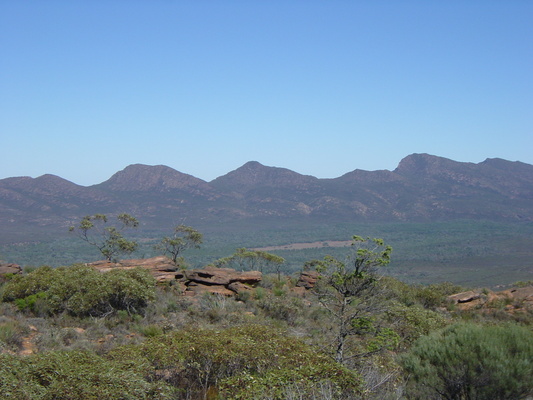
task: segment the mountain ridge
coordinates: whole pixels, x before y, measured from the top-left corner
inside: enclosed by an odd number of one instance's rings
[[[87,214],[98,213],[112,214],[127,212],[142,220],[147,227],[156,229],[172,221],[186,219],[189,224],[218,224],[230,221],[269,218],[280,218],[285,220],[348,221],[382,222],[387,221],[431,221],[455,219],[482,219],[502,221],[533,221],[533,165],[499,159],[488,159],[479,163],[465,163],[427,154],[413,154],[404,158],[393,171],[386,170],[368,171],[357,169],[335,178],[319,178],[309,175],[303,175],[285,168],[265,166],[256,161],[252,161],[209,182],[162,165],[133,164],[114,174],[107,181],[91,186],[81,186],[54,175],[46,174],[36,178],[22,177],[0,179],[0,225],[9,227],[6,231],[15,232],[41,228],[45,230],[51,227],[61,229]]]

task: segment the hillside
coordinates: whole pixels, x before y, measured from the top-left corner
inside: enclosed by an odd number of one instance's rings
[[[52,175],[44,175],[37,178],[17,177],[0,180],[0,224],[4,227],[0,241],[6,243],[36,236],[62,231],[73,222],[85,215],[98,212],[108,214],[128,212],[142,221],[144,228],[159,229],[185,219],[189,225],[209,226],[229,221],[247,223],[259,220],[280,218],[284,221],[305,222],[426,222],[465,219],[513,222],[533,222],[533,165],[497,159],[488,159],[478,164],[458,162],[426,154],[414,154],[404,158],[395,170],[369,171],[355,170],[333,179],[320,179],[283,168],[265,166],[257,162],[251,162],[212,181],[207,182],[165,166],[130,165],[104,182],[87,188]]]

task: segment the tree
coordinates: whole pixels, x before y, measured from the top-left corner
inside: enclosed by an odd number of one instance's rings
[[[180,262],[180,254],[185,250],[191,248],[199,248],[203,241],[203,235],[192,227],[180,224],[174,228],[174,232],[172,236],[163,238],[160,243],[154,247],[158,250],[162,250],[165,254],[169,254],[174,264],[178,265]]]
[[[527,328],[512,324],[496,326],[483,326],[470,323],[460,323],[432,333],[417,340],[409,352],[399,359],[410,379],[408,387],[408,398],[421,399],[435,398],[453,400],[498,399],[523,399],[533,395],[533,333]]]
[[[334,335],[334,357],[336,361],[342,363],[346,362],[345,345],[349,337],[372,329],[372,317],[379,307],[379,287],[377,283],[379,279],[378,268],[386,265],[390,262],[391,246],[386,245],[382,239],[364,239],[359,236],[353,236],[350,253],[344,262],[328,255],[322,260],[314,260],[306,263],[307,267],[313,267],[320,273],[320,277],[314,290],[319,302],[330,314],[335,322],[333,327]]]
[[[120,254],[130,254],[135,251],[138,245],[135,241],[127,240],[122,233],[125,229],[138,227],[138,222],[136,218],[126,213],[117,215],[117,219],[120,224],[118,228],[114,226],[106,226],[109,218],[103,214],[97,214],[83,217],[78,226],[71,226],[69,229],[70,232],[77,232],[80,238],[90,244],[96,247],[105,258],[110,261],[116,261],[116,257]]]
[[[285,262],[285,259],[279,256],[264,251],[245,249],[247,248],[238,248],[234,254],[228,257],[224,257],[214,262],[216,266],[225,266],[231,264],[235,264],[238,269],[243,270],[259,270],[262,272],[265,267],[271,266],[275,267],[279,277],[281,265]]]

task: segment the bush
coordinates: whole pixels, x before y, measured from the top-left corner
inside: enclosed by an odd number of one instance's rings
[[[225,399],[241,399],[250,398],[251,393],[270,393],[272,398],[285,398],[282,394],[285,387],[292,385],[298,385],[309,393],[326,382],[334,388],[335,398],[349,398],[347,394],[354,395],[359,393],[361,382],[357,374],[341,366],[297,339],[286,336],[274,329],[258,325],[246,325],[222,330],[195,329],[177,331],[148,339],[142,345],[126,346],[112,350],[109,356],[114,360],[120,361],[126,364],[143,359],[146,364],[151,366],[152,379],[162,379],[182,390],[180,398],[194,398],[211,393],[218,393]]]
[[[426,309],[419,305],[415,305],[408,307],[401,304],[397,303],[392,305],[385,313],[385,318],[391,323],[395,330],[402,338],[405,342],[409,345],[421,336],[426,335],[433,331],[444,328],[448,324],[448,320],[441,314],[431,310]]]
[[[294,297],[283,298],[273,295],[275,296],[266,296],[262,299],[256,302],[257,307],[262,310],[267,317],[274,319],[285,321],[290,325],[294,325],[298,317],[300,317],[304,315],[303,311],[304,307],[301,299]]]
[[[4,319],[3,317],[0,317],[0,351],[4,348],[19,350],[18,349],[22,344],[23,336],[29,332],[29,328],[17,320]]]
[[[409,398],[418,399],[436,398],[457,399],[521,399],[533,394],[533,333],[526,328],[510,324],[498,326],[482,326],[470,323],[454,325],[421,338],[415,343],[409,353],[399,359],[410,378],[408,389]]]
[[[62,267],[55,269],[48,267],[42,267],[27,275],[17,276],[5,285],[2,297],[2,301],[15,302],[21,310],[37,311],[36,304],[41,305],[37,308],[46,314],[57,314],[65,312],[75,316],[104,316],[119,310],[125,310],[129,313],[137,313],[146,307],[149,302],[155,298],[155,280],[146,270],[139,268],[128,270],[113,270],[107,273],[102,273],[89,266],[79,265],[68,267]]]
[[[24,357],[20,357],[4,354],[0,356],[0,393],[6,398],[17,400],[67,400],[74,399],[95,400],[104,399],[108,400],[137,399],[171,399],[171,388],[159,382],[153,383],[149,382],[138,372],[132,369],[128,369],[113,362],[102,358],[90,352],[78,351],[62,351]]]

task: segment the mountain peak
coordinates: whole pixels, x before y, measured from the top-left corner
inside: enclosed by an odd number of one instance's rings
[[[218,178],[211,182],[215,187],[237,189],[253,186],[278,186],[282,187],[291,186],[298,186],[319,180],[314,177],[300,174],[291,170],[284,168],[266,166],[256,161],[249,161],[242,166],[227,174]]]
[[[241,167],[240,168],[256,169],[261,168],[269,168],[265,166],[257,161],[248,161]]]
[[[414,153],[402,159],[397,167],[393,172],[403,175],[420,174],[426,175],[427,174],[434,174],[440,170],[453,168],[462,164],[474,165],[470,163],[461,163],[442,157],[432,155],[425,153]]]
[[[107,188],[118,191],[144,191],[148,190],[165,191],[173,189],[182,189],[192,186],[208,186],[206,182],[187,174],[182,173],[167,166],[163,165],[159,165],[153,166],[141,164],[134,164],[128,166],[123,170],[116,173],[108,180],[98,185]]]

